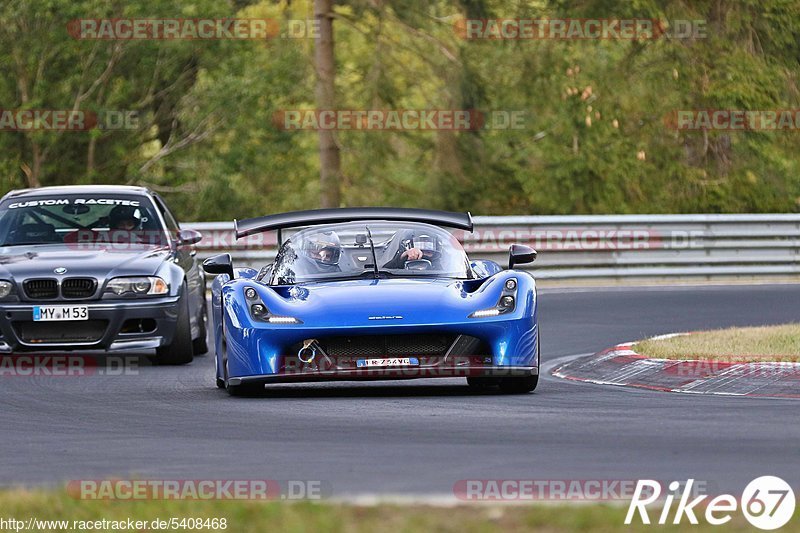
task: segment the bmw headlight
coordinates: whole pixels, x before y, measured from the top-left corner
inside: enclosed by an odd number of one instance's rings
[[[128,295],[148,296],[169,294],[169,286],[166,281],[159,277],[150,277],[125,277],[115,278],[109,281],[106,288],[106,292],[119,296]]]
[[[518,284],[516,278],[509,278],[504,283],[502,293],[497,303],[494,307],[476,311],[469,315],[469,318],[484,318],[493,317],[512,312],[516,309],[517,289]]]
[[[0,299],[4,299],[11,294],[13,288],[13,284],[8,281],[0,281]]]

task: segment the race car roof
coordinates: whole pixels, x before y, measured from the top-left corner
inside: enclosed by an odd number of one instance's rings
[[[381,207],[356,207],[352,208],[325,209],[290,212],[243,220],[234,220],[237,239],[266,231],[303,226],[369,220],[398,221],[419,222],[472,231],[473,223],[471,214],[421,209]]]

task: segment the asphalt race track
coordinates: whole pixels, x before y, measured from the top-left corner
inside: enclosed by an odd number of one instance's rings
[[[683,395],[583,384],[545,377],[534,394],[515,396],[470,393],[463,379],[274,386],[261,398],[232,398],[214,386],[212,356],[206,354],[187,367],[141,367],[134,376],[3,377],[0,393],[0,484],[54,484],[73,479],[101,479],[115,476],[166,479],[232,479],[321,480],[335,498],[369,494],[452,496],[454,482],[466,479],[615,479],[704,480],[712,491],[739,493],[752,478],[768,474],[779,475],[793,485],[800,481],[800,405],[797,401]],[[800,320],[800,285],[544,291],[540,309],[544,371],[549,371],[560,357],[598,351],[617,343],[656,334],[722,326],[782,323]]]

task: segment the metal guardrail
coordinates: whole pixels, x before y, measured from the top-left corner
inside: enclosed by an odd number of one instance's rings
[[[539,251],[539,258],[529,267],[539,279],[656,278],[678,278],[783,277],[800,276],[800,214],[754,214],[750,215],[627,215],[474,217],[475,229],[473,233],[453,231],[472,259],[491,259],[505,265],[510,243],[530,244]],[[205,257],[225,251],[230,252],[238,265],[260,266],[274,259],[276,248],[276,235],[272,232],[236,241],[232,223],[211,222],[183,224],[204,234],[204,239],[198,246],[198,256]]]

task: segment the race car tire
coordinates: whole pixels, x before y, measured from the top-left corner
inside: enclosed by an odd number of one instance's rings
[[[227,361],[223,365],[225,377],[222,381],[223,382],[223,386],[231,396],[238,397],[254,396],[264,391],[264,386],[261,384],[245,383],[237,385],[231,385],[229,382],[227,366]],[[218,381],[218,387],[219,385],[219,379]]]
[[[257,384],[247,384],[233,385],[227,384],[226,388],[228,393],[232,396],[237,397],[242,397],[255,396],[264,391],[263,385]]]
[[[502,378],[499,383],[501,392],[509,394],[519,394],[528,393],[534,391],[538,384],[538,374],[530,376]],[[537,338],[537,358],[540,357],[541,349],[540,334]]]
[[[178,315],[175,328],[175,332],[172,341],[169,345],[161,347],[156,350],[156,363],[160,365],[182,365],[190,363],[193,359],[193,348],[192,344],[188,296],[185,284],[182,293],[178,303]]]
[[[521,377],[502,378],[500,381],[500,388],[501,392],[509,394],[517,394],[528,393],[534,391],[538,384],[538,375],[531,376]]]
[[[194,355],[201,355],[208,352],[207,337],[207,311],[204,305],[199,321],[199,334],[198,338],[192,341],[192,349]]]
[[[479,390],[487,389],[494,386],[497,386],[498,382],[497,378],[477,377],[467,377],[467,382],[468,386],[472,389]]]

